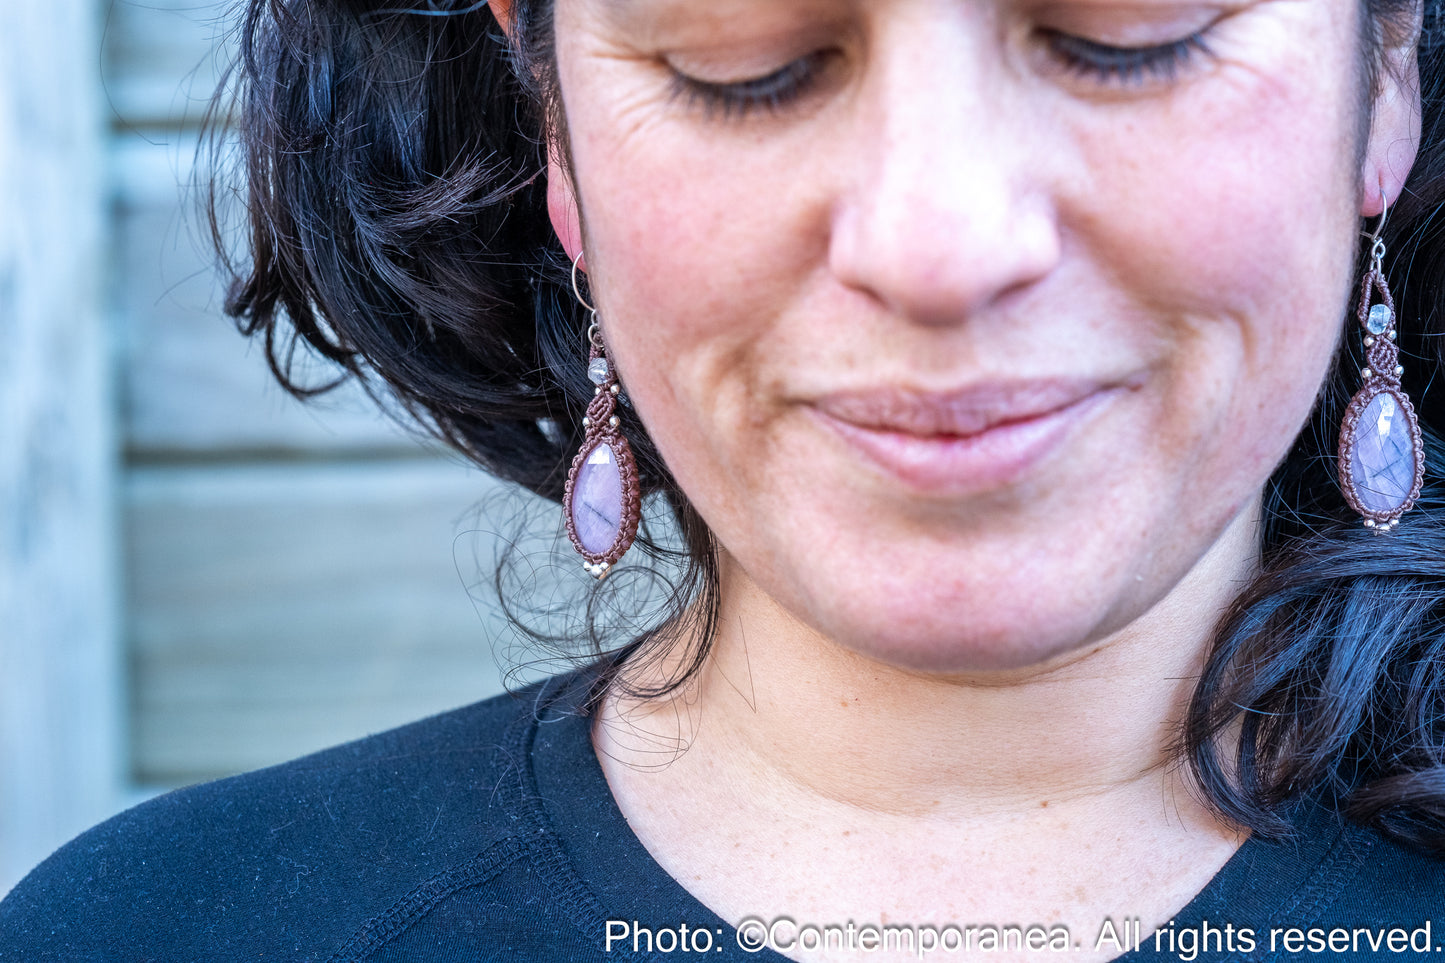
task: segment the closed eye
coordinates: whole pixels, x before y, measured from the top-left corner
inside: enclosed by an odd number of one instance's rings
[[[1071,72],[1084,78],[1106,84],[1128,86],[1153,81],[1170,82],[1200,57],[1212,55],[1206,40],[1207,27],[1185,37],[1165,43],[1133,47],[1113,46],[1051,29],[1042,30],[1043,38],[1056,58]]]
[[[703,80],[673,69],[672,96],[704,109],[709,115],[736,116],[760,110],[777,112],[807,93],[824,70],[835,51],[821,50],[801,57],[764,76],[723,83]]]

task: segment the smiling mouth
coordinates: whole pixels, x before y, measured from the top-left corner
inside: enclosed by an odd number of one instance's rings
[[[954,392],[926,392],[893,388],[831,394],[815,400],[809,408],[824,425],[883,472],[922,492],[950,495],[975,493],[1009,485],[1062,445],[1081,423],[1126,387],[1116,382],[1075,379],[1051,379],[985,384]]]

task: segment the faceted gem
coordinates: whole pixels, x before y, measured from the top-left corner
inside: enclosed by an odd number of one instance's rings
[[[591,450],[577,474],[572,491],[571,510],[574,529],[582,545],[591,553],[606,554],[617,541],[621,529],[622,507],[622,476],[613,451],[610,445],[603,443]]]
[[[1369,311],[1367,323],[1367,330],[1374,335],[1382,335],[1389,329],[1393,321],[1393,312],[1386,304],[1375,304]]]
[[[605,358],[599,357],[591,360],[588,370],[588,376],[590,381],[599,386],[605,383],[609,377],[609,369],[608,364]]]
[[[1356,423],[1351,458],[1351,474],[1356,497],[1360,504],[1371,511],[1385,514],[1394,513],[1403,507],[1414,487],[1415,467],[1414,442],[1410,422],[1393,393],[1383,390],[1371,400]]]

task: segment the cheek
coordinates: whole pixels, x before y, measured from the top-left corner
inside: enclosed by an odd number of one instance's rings
[[[756,461],[733,442],[748,436],[773,413],[779,368],[808,362],[818,332],[787,321],[812,294],[826,259],[826,205],[820,189],[810,198],[807,187],[820,181],[800,169],[796,153],[786,143],[714,145],[672,141],[664,131],[638,142],[599,139],[592,146],[599,156],[618,161],[598,165],[588,185],[587,224],[607,229],[588,250],[602,284],[604,333],[634,407],[686,489],[751,472]]]
[[[1171,403],[1161,407],[1159,428],[1181,459],[1207,464],[1213,484],[1228,479],[1240,489],[1236,502],[1281,458],[1312,406],[1337,344],[1354,278],[1358,222],[1354,186],[1358,178],[1353,146],[1359,96],[1350,86],[1322,87],[1321,72],[1300,60],[1265,78],[1239,71],[1222,96],[1218,88],[1195,104],[1185,97],[1143,128],[1079,130],[1079,169],[1094,172],[1083,203],[1074,208],[1083,249],[1107,284],[1126,291],[1154,322],[1136,324],[1135,337],[1155,338]]]

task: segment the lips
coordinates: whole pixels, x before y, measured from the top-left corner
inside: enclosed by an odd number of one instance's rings
[[[829,429],[876,466],[913,488],[947,494],[962,494],[987,490],[1012,483],[1062,444],[1084,420],[1123,389],[1118,384],[1088,379],[1050,379],[988,383],[953,392],[929,392],[895,388],[833,393],[817,399],[809,407]]]
[[[932,393],[901,389],[887,389],[831,394],[815,403],[827,415],[861,428],[899,432],[922,437],[943,435],[964,437],[975,435],[999,425],[1035,418],[1070,406],[1102,389],[1105,385],[1091,380],[1045,380],[991,384],[948,393]]]

